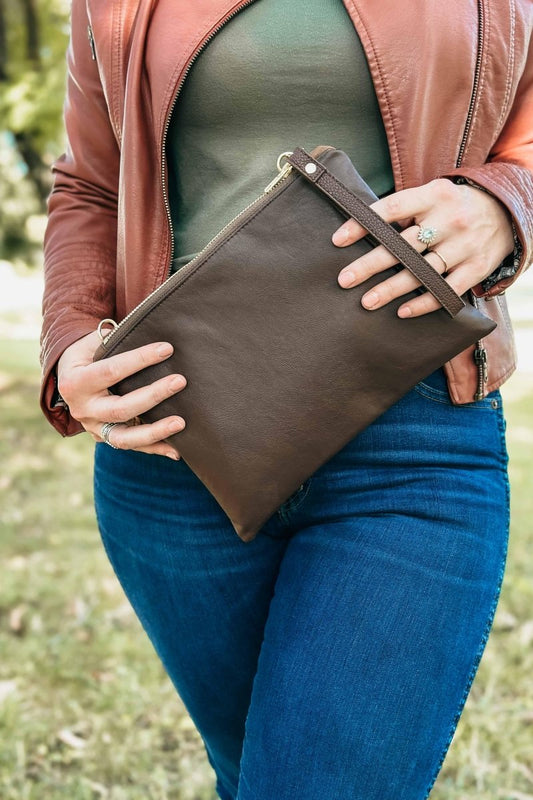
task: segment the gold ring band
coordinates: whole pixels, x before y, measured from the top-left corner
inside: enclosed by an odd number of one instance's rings
[[[449,268],[447,263],[443,256],[434,248],[433,248],[428,251],[434,253],[440,258],[443,263],[445,268],[445,272],[448,272]]]

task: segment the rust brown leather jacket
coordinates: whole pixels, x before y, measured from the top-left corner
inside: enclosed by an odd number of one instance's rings
[[[42,344],[42,407],[50,422],[65,436],[82,430],[54,392],[55,364],[65,348],[94,329],[103,317],[121,318],[166,278],[169,268],[171,241],[164,157],[165,134],[169,117],[192,61],[217,30],[251,0],[73,0],[65,115],[68,149],[53,165],[54,185],[49,200],[49,218],[45,238],[45,284]],[[514,342],[502,292],[531,263],[533,246],[533,103],[532,0],[405,0],[343,0],[365,48],[387,134],[397,191],[441,177],[467,180],[495,195],[511,213],[517,238],[515,274],[497,281],[488,291],[486,282],[474,288],[480,309],[495,319],[499,327],[482,342],[487,357],[488,379],[481,387],[484,394],[500,386],[515,369]],[[483,373],[471,347],[444,366],[453,403],[472,402]]]

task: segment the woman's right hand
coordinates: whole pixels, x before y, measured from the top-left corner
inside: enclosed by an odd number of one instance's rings
[[[172,345],[167,342],[154,343],[95,362],[93,356],[100,343],[99,332],[94,331],[74,343],[64,351],[57,364],[58,389],[68,406],[71,414],[97,442],[103,441],[100,433],[104,423],[122,423],[113,428],[108,435],[111,444],[120,449],[131,449],[147,453],[164,455],[178,461],[180,454],[170,445],[162,440],[185,428],[185,420],[178,416],[167,417],[151,424],[136,424],[137,416],[186,387],[185,376],[175,373],[121,396],[110,394],[107,388],[128,376],[148,366],[163,361],[173,353]]]

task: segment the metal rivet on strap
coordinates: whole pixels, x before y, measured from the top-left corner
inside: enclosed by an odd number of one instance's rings
[[[317,168],[316,164],[312,163],[309,163],[305,165],[305,170],[307,174],[313,174],[316,172]]]

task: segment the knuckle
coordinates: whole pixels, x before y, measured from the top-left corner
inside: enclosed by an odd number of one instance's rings
[[[484,278],[487,273],[487,263],[479,257],[479,255],[470,258],[470,265],[471,269],[470,271],[473,277],[476,277],[480,279]]]
[[[170,387],[169,382],[166,382],[161,385],[156,385],[153,389],[152,396],[153,406],[157,405],[169,397],[173,392]]]
[[[409,227],[400,234],[404,238],[413,246],[416,248],[420,248],[421,244],[418,239],[419,229],[418,227]]]
[[[72,417],[83,424],[83,420],[87,418],[87,413],[85,408],[80,404],[74,400],[69,400],[61,393],[64,398],[68,402],[69,412]]]
[[[158,430],[157,426],[152,426],[150,430],[150,442],[153,444],[158,442],[162,440],[162,435],[160,431]]]
[[[118,449],[128,449],[129,446],[125,437],[123,430],[116,428],[112,430],[109,436],[109,439],[113,446]]]
[[[112,422],[124,422],[128,420],[129,416],[129,412],[126,404],[123,399],[119,399],[111,405],[107,421]]]
[[[439,178],[432,181],[433,187],[438,199],[442,202],[451,201],[456,198],[457,188],[453,181],[446,178]]]
[[[77,380],[71,375],[62,373],[58,376],[57,387],[58,385],[58,390],[63,398],[68,402],[72,399],[75,393],[77,385]]]
[[[393,194],[383,199],[383,209],[386,217],[393,217],[400,213],[401,207],[401,203],[399,198],[397,194]]]
[[[386,303],[390,302],[395,296],[394,289],[392,285],[387,283],[383,283],[379,291],[380,298]]]
[[[149,345],[141,348],[137,351],[138,353],[138,362],[137,369],[145,368],[160,360],[157,351],[157,346],[153,345]]]
[[[471,222],[468,213],[458,209],[453,214],[451,220],[451,224],[456,231],[463,232],[467,230],[471,227]]]
[[[108,386],[111,386],[119,380],[119,366],[115,360],[109,359],[109,360],[102,362],[102,367],[103,377],[106,382]]]

